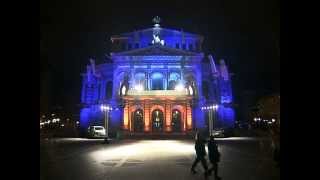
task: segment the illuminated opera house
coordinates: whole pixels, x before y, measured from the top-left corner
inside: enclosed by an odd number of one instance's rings
[[[196,129],[208,129],[210,116],[214,118],[214,128],[233,128],[235,115],[232,105],[232,92],[231,81],[227,66],[223,59],[216,61],[213,55],[205,55],[202,51],[203,36],[182,31],[164,28],[160,26],[160,19],[157,17],[153,19],[154,27],[121,34],[111,37],[112,49],[109,60],[102,64],[96,64],[92,58],[87,66],[86,72],[82,74],[82,88],[81,99],[82,107],[80,113],[80,126],[84,131],[91,125],[104,125],[106,117],[108,121],[109,132],[121,132],[129,134],[190,134]],[[103,112],[100,106],[107,107]]]

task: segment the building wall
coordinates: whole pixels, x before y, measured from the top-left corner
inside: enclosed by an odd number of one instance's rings
[[[163,111],[164,115],[164,121],[163,128],[165,132],[171,132],[171,113],[174,108],[178,109],[182,114],[182,131],[186,132],[195,129],[206,129],[206,112],[200,108],[211,103],[217,103],[219,106],[216,125],[220,127],[233,127],[234,123],[235,113],[233,108],[230,104],[233,102],[231,80],[222,79],[222,76],[216,77],[212,75],[209,63],[202,63],[203,56],[200,50],[203,37],[187,33],[182,38],[181,31],[170,32],[164,29],[162,38],[166,41],[166,46],[171,51],[172,48],[181,49],[181,44],[192,44],[194,48],[198,43],[199,48],[188,49],[189,45],[186,45],[186,51],[196,52],[196,55],[180,56],[171,56],[170,53],[166,56],[158,55],[135,56],[115,54],[111,56],[114,63],[107,63],[98,65],[93,68],[91,64],[87,66],[87,72],[83,74],[81,103],[84,105],[80,113],[80,124],[83,130],[92,124],[98,124],[103,122],[103,113],[100,109],[100,104],[108,104],[115,108],[110,113],[110,128],[116,130],[133,131],[132,113],[139,107],[143,110],[144,116],[144,132],[151,132],[151,121],[152,111],[157,107]],[[125,100],[121,95],[120,88],[127,83],[129,89],[133,89],[136,82],[134,77],[138,73],[144,73],[146,81],[144,82],[145,90],[151,90],[152,84],[151,75],[157,72],[163,73],[163,78],[164,90],[168,90],[170,73],[174,72],[179,74],[181,79],[192,84],[195,95],[191,101],[185,101],[179,104],[171,100],[161,100],[157,103],[150,101],[144,101],[137,99],[134,101]],[[114,46],[121,46],[120,49],[115,48],[114,52],[131,52],[128,44],[140,43],[138,49],[150,46],[153,28],[148,30],[124,34],[124,37],[113,37],[112,41]],[[108,82],[112,82],[112,98],[107,97]],[[125,43],[123,50],[121,43]],[[130,48],[134,49],[133,44]]]

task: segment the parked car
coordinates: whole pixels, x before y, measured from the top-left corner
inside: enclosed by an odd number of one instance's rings
[[[216,137],[221,137],[221,138],[233,136],[233,130],[231,129],[227,129],[219,128],[221,129],[217,129],[213,130],[213,136]]]
[[[102,126],[90,126],[88,129],[88,137],[91,138],[102,138],[106,137],[106,132],[104,127]]]
[[[216,137],[224,137],[225,136],[224,133],[224,129],[220,128],[222,129],[217,129],[213,130],[213,136]]]

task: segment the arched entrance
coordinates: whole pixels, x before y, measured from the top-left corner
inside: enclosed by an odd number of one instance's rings
[[[143,132],[144,123],[143,122],[143,110],[141,109],[137,109],[137,110],[133,112],[133,117],[132,115],[133,120],[132,118],[134,132]]]
[[[152,132],[162,132],[163,130],[163,126],[164,116],[163,112],[159,109],[155,109],[152,113]]]
[[[172,111],[172,117],[171,115],[172,119],[171,123],[172,127],[172,132],[181,132],[181,123],[182,125],[181,118],[181,112],[178,110],[176,109]]]

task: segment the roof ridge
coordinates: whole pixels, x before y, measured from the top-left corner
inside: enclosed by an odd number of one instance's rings
[[[141,55],[146,55],[151,54],[155,55],[158,54],[162,54],[162,53],[170,55],[170,54],[175,55],[173,54],[190,55],[196,55],[200,53],[196,52],[192,52],[183,50],[170,47],[166,46],[158,45],[153,45],[146,47],[132,50],[115,53],[112,54],[115,55],[136,55],[141,53]],[[166,52],[166,50],[168,51],[170,52]]]

